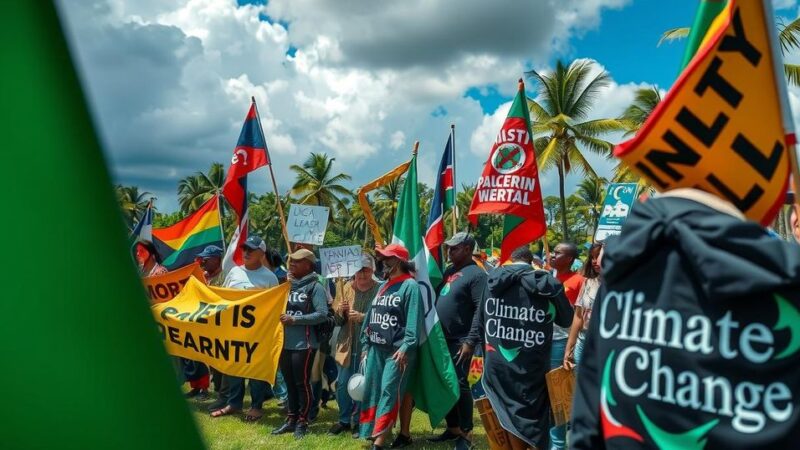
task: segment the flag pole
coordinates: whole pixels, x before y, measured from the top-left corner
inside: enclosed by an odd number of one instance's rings
[[[276,179],[275,178],[271,160],[265,139],[264,145],[268,156],[268,164],[271,181],[276,198],[277,207],[284,237],[288,253],[286,254],[292,254],[284,213],[281,201],[281,197],[277,187]],[[256,113],[256,117],[262,136],[264,135],[256,102],[255,97],[251,95],[251,100],[254,106]]]
[[[798,163],[796,144],[797,139],[795,133],[792,112],[789,104],[786,83],[783,73],[783,61],[781,47],[777,36],[776,27],[772,5],[770,1],[766,0],[762,0],[766,22],[766,26],[770,30],[769,35],[772,51],[773,71],[781,105],[783,127],[785,135],[784,142],[786,146],[791,170],[792,185],[794,192],[794,202],[793,207],[796,213],[800,216],[800,167]]]
[[[458,212],[457,201],[457,193],[456,170],[455,141],[455,125],[451,124],[451,151],[452,163],[453,193],[453,205],[451,213],[453,235],[457,234],[457,216]]]
[[[412,157],[418,155],[419,141],[415,141],[415,142],[412,149]]]
[[[217,207],[219,212],[220,220],[219,226],[221,234],[222,240],[222,244],[223,256],[226,252],[226,240],[224,231],[222,217],[223,219],[223,214],[220,189],[218,189],[216,194],[217,198]]]

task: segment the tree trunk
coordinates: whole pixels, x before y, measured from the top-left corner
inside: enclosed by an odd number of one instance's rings
[[[563,163],[563,158],[558,165],[559,187],[561,214],[562,230],[563,240],[568,243],[569,239],[569,231],[567,226],[566,209],[565,186],[564,187],[565,182],[564,177],[565,177]]]

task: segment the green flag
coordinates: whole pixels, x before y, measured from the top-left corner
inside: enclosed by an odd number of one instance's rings
[[[459,398],[458,381],[434,305],[435,297],[434,287],[440,284],[442,276],[435,263],[427,264],[431,257],[423,242],[420,217],[416,162],[415,154],[409,167],[398,206],[396,219],[394,225],[392,242],[401,244],[407,248],[416,266],[416,279],[420,286],[425,314],[424,329],[420,333],[417,370],[409,381],[409,390],[413,396],[417,408],[428,413],[431,426],[435,428]]]
[[[724,9],[727,4],[727,0],[701,0],[695,18],[693,25],[691,27],[681,68],[685,68],[689,63],[696,53],[708,30],[712,22]]]
[[[126,233],[101,152],[53,3],[47,1],[7,1],[0,8],[0,53],[4,69],[0,92],[4,112],[2,126],[3,157],[7,167],[5,186],[11,188],[4,199],[6,215],[2,223],[4,261],[3,313],[0,337],[4,370],[0,371],[4,405],[2,441],[4,448],[149,449],[196,449],[204,447],[187,407],[149,309],[148,301],[133,265]]]

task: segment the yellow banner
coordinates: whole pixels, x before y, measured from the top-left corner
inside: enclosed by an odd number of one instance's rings
[[[787,144],[794,144],[794,136],[790,128],[784,127],[785,106],[780,83],[784,83],[782,72],[776,74],[776,61],[773,55],[773,31],[762,0],[737,1],[731,0],[726,9],[714,22],[701,48],[634,139],[617,146],[615,154],[662,191],[683,187],[699,188],[731,202],[749,218],[764,224],[770,223],[780,208],[787,188],[790,170]]]
[[[378,225],[374,217],[367,199],[367,193],[379,187],[386,185],[406,173],[410,164],[410,161],[398,166],[391,171],[372,181],[359,188],[358,193],[358,200],[365,217],[367,223],[375,241],[376,245],[385,245],[386,243],[383,238]]]
[[[159,276],[145,277],[142,279],[145,289],[152,304],[164,302],[171,300],[177,295],[192,276],[205,283],[204,272],[198,263],[192,264]]]
[[[211,287],[194,278],[190,278],[180,293],[170,302],[154,304],[151,308],[169,354],[205,363],[228,375],[266,381],[274,384],[284,336],[279,317],[285,310],[290,284],[286,283],[266,290],[239,290]]]

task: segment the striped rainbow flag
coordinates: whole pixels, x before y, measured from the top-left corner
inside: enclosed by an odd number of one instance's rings
[[[218,196],[214,196],[203,204],[198,210],[179,222],[169,227],[152,229],[153,242],[163,261],[163,265],[169,270],[174,270],[192,263],[200,252],[208,245],[216,245],[223,248],[223,238],[220,223],[220,216]]]

